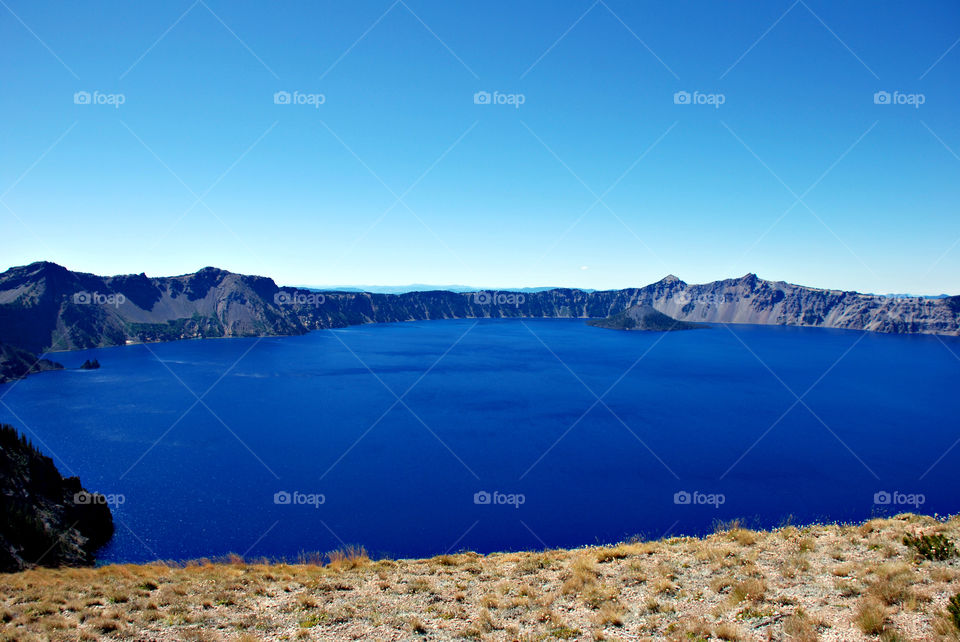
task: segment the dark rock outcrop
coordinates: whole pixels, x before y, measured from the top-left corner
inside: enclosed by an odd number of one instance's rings
[[[640,304],[629,308],[624,311],[602,319],[592,319],[587,321],[588,325],[609,329],[644,331],[660,331],[665,332],[701,328],[705,326],[678,320],[658,311],[648,304]]]
[[[43,455],[11,426],[1,425],[0,430],[0,572],[13,572],[34,566],[93,565],[95,551],[109,540],[114,530],[112,517],[104,496],[86,492],[77,477],[63,478],[50,458]]]
[[[81,364],[80,369],[85,370],[92,370],[101,368],[99,361],[96,359],[92,360],[86,360]]]

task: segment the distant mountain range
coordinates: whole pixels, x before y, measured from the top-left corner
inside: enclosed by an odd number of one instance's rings
[[[463,293],[492,290],[506,292],[540,292],[555,289],[555,287],[500,288],[484,288],[460,285],[445,285],[411,284],[410,285],[388,286],[364,285],[342,286],[298,286],[305,289],[322,292],[365,292],[383,294],[403,294],[413,292],[446,291],[450,292]],[[587,289],[582,291],[591,292],[596,291]]]
[[[754,275],[691,286],[672,275],[645,287],[593,292],[563,288],[526,292],[505,290],[472,292],[424,291],[389,294],[280,287],[270,278],[237,274],[209,267],[192,274],[170,277],[149,277],[144,274],[105,277],[71,271],[55,263],[39,262],[0,273],[0,343],[33,353],[191,338],[301,334],[312,330],[368,323],[459,318],[606,318],[643,303],[680,321],[811,326],[898,333],[960,335],[960,297],[928,298],[883,297],[836,290],[825,290],[763,280]]]

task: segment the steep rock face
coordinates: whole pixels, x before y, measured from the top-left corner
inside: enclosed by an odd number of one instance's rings
[[[149,278],[142,274],[107,277],[71,272],[53,263],[35,263],[11,269],[0,275],[0,338],[11,344],[32,351],[75,349],[124,344],[127,340],[150,341],[186,338],[302,333],[306,331],[289,308],[279,309],[272,297],[279,290],[272,280],[260,277],[239,275],[208,267],[196,273],[177,277]]]
[[[520,293],[506,292],[457,293],[444,291],[414,292],[399,295],[356,292],[321,292],[278,286],[269,278],[236,274],[207,267],[196,273],[172,277],[148,277],[142,274],[105,277],[71,272],[53,263],[36,263],[0,273],[0,340],[33,351],[89,348],[135,342],[207,337],[282,335],[300,334],[312,330],[365,323],[456,318],[509,318],[514,317],[605,318],[642,303],[680,321],[715,323],[746,323],[815,326],[898,333],[929,333],[957,335],[960,328],[960,296],[943,299],[895,299],[760,280],[756,275],[692,286],[672,275],[642,288],[592,292],[564,289]]]
[[[814,289],[782,282],[764,281],[751,273],[740,278],[699,285],[689,285],[679,282],[653,299],[654,306],[662,312],[683,320],[703,322],[814,326],[896,333],[917,333],[957,335],[960,322],[956,305],[950,304],[953,298],[939,299],[896,298],[868,295],[847,291]]]
[[[114,528],[111,514],[104,497],[86,492],[76,477],[63,479],[50,458],[44,456],[10,426],[2,425],[0,429],[0,544],[0,572],[12,572],[33,566],[88,565],[94,563],[94,552],[111,538]]]

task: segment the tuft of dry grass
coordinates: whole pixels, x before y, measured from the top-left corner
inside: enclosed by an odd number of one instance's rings
[[[855,613],[855,621],[860,630],[867,635],[878,635],[884,631],[885,625],[887,618],[887,609],[881,601],[872,597],[867,597],[861,601]]]
[[[960,641],[960,628],[950,615],[943,611],[935,616],[932,623],[932,639],[938,642],[956,642]]]
[[[612,547],[604,547],[598,550],[596,556],[597,563],[606,563],[615,560],[624,559],[632,555],[637,555],[641,549],[635,545],[622,544]]]
[[[763,580],[756,578],[747,578],[732,585],[730,592],[731,599],[736,604],[746,601],[759,602],[763,601],[767,588]]]
[[[819,641],[818,625],[801,609],[799,609],[784,620],[783,629],[786,639],[792,642],[815,642]]]
[[[734,624],[725,622],[722,622],[714,626],[713,632],[713,636],[721,640],[734,641],[738,641],[746,639],[743,630],[738,626]]]
[[[624,616],[625,610],[623,606],[618,603],[612,602],[608,602],[601,607],[598,612],[595,619],[596,623],[600,626],[610,626],[621,627],[624,623]]]
[[[568,568],[568,576],[561,589],[562,594],[580,593],[585,587],[595,583],[598,573],[595,564],[592,558],[585,554],[580,554],[573,559]]]
[[[660,578],[651,583],[651,589],[655,595],[673,595],[678,589],[678,585],[666,578]]]
[[[367,552],[364,547],[348,546],[343,549],[332,551],[327,554],[329,561],[328,568],[335,571],[342,571],[355,569],[370,563],[370,559]]]
[[[903,563],[886,563],[876,569],[874,581],[868,585],[867,592],[880,600],[887,605],[894,605],[905,601],[911,597],[910,587],[915,579],[915,574],[910,565]]]
[[[456,566],[458,562],[456,557],[448,554],[437,556],[431,559],[434,563],[440,566],[445,566],[447,567]]]

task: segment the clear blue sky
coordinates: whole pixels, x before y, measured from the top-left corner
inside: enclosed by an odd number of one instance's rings
[[[281,284],[345,284],[462,283],[487,287],[554,285],[605,288],[644,285],[672,272],[692,283],[756,272],[764,278],[872,292],[960,293],[960,103],[960,3],[944,2],[635,2],[627,0],[526,2],[424,0],[233,2],[223,0],[79,3],[1,0],[0,13],[0,256],[4,267],[45,259],[94,273],[182,274],[207,265],[272,276]],[[674,104],[677,91],[722,94],[723,105]],[[523,94],[523,105],[474,103],[477,91]],[[323,105],[274,103],[276,91],[324,95]],[[920,94],[924,104],[874,104],[877,91]],[[122,95],[123,105],[73,103],[79,91]]]

